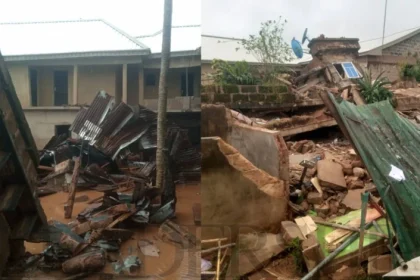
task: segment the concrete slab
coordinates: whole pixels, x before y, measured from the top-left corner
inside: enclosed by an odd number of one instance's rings
[[[282,222],[281,223],[281,230],[282,236],[285,242],[288,244],[294,240],[295,238],[299,238],[300,240],[304,240],[305,238],[302,233],[298,225],[291,221],[284,221]]]
[[[344,190],[347,188],[342,166],[338,163],[326,160],[321,160],[317,162],[317,176],[321,185],[321,186],[339,190]]]

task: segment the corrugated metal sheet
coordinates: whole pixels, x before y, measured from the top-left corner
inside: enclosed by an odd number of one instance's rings
[[[201,45],[201,25],[189,25],[187,26],[173,26],[171,32],[171,52],[190,51],[198,49]],[[162,45],[162,31],[160,31],[150,35],[146,35],[135,37],[140,41],[146,45],[150,48],[152,53],[161,53]]]
[[[398,115],[388,101],[361,106],[357,106],[346,101],[338,102],[332,94],[322,93],[323,99],[333,114],[344,133],[350,140],[365,164],[378,190],[397,235],[399,245],[404,259],[408,260],[420,255],[420,239],[418,235],[420,230],[420,132],[417,127],[408,120]],[[398,181],[389,176],[392,165],[403,171],[406,180]]]
[[[100,126],[110,112],[115,106],[115,99],[104,91],[100,91],[95,98],[89,108],[83,108],[76,117],[75,120],[69,130],[76,134],[81,138],[85,140],[91,141],[93,144],[98,134],[100,134],[102,130]]]
[[[14,23],[0,23],[0,49],[4,56],[17,56],[34,55],[57,54],[77,53],[142,50],[147,50],[147,47],[129,35],[106,22],[102,20],[77,20],[73,21],[28,22]]]

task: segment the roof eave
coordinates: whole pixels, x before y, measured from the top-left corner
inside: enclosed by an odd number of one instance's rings
[[[177,57],[192,56],[200,56],[201,54],[201,53],[200,49],[194,49],[196,50],[191,50],[175,51],[171,52],[170,55],[171,58]],[[162,53],[153,53],[149,55],[149,58],[153,58],[152,59],[156,58],[160,58],[162,57]]]
[[[140,50],[129,50],[107,51],[80,52],[70,53],[46,54],[38,54],[16,55],[12,55],[8,56],[6,54],[4,57],[6,62],[15,61],[22,61],[39,60],[62,59],[84,58],[101,57],[108,57],[125,56],[148,55],[150,54],[150,49],[144,49]]]

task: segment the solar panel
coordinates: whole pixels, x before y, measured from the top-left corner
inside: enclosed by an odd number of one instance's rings
[[[360,76],[358,72],[354,66],[351,62],[345,62],[347,63],[342,63],[342,65],[349,79],[350,78],[360,78]]]

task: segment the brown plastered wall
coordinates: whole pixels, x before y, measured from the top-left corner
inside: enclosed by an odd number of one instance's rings
[[[232,240],[236,239],[238,233],[243,233],[255,231],[263,231],[275,233],[279,232],[281,221],[285,220],[287,215],[288,195],[288,187],[287,183],[272,176],[253,165],[233,147],[218,137],[202,138],[201,146],[202,150],[202,179],[201,183],[202,219],[202,239],[226,237]]]
[[[232,118],[231,112],[222,105],[203,104],[201,107],[201,133],[202,137],[207,137],[218,136],[231,145],[253,164],[271,175],[282,180],[289,181],[289,169],[288,152],[287,147],[282,137],[280,132],[252,126],[240,123]]]
[[[90,104],[100,90],[104,90],[108,93],[114,96],[116,95],[116,75],[117,65],[100,65],[96,66],[79,66],[78,73],[78,104]],[[69,83],[72,84],[72,80],[69,80]]]

